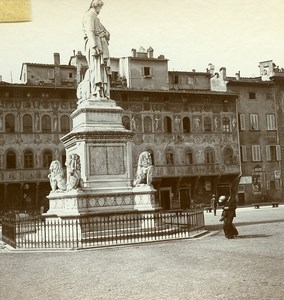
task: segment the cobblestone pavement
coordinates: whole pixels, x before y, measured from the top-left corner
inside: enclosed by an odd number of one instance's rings
[[[71,299],[128,299],[217,299],[282,300],[284,296],[284,204],[277,208],[264,207],[259,209],[249,208],[238,208],[236,222],[240,237],[232,240],[225,239],[219,222],[220,210],[215,217],[212,213],[205,213],[206,227],[212,233],[198,238],[157,243],[81,251],[49,252],[25,252],[9,251],[5,249],[0,250],[0,268],[1,276],[0,287],[1,299],[32,299],[54,299],[58,300]]]

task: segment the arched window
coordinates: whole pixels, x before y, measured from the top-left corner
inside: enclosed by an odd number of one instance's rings
[[[51,151],[47,150],[43,152],[43,168],[49,168],[50,165],[52,161],[52,155]]]
[[[147,115],[144,119],[144,133],[152,133],[152,119],[148,116]]]
[[[130,130],[130,118],[127,116],[123,116],[122,121],[122,123],[125,128],[125,129]]]
[[[33,130],[32,123],[32,119],[31,115],[26,114],[26,115],[23,116],[23,132],[26,133],[31,133]]]
[[[172,133],[172,121],[170,117],[165,117],[164,120],[164,133]]]
[[[27,169],[34,168],[34,156],[32,151],[28,150],[27,149],[24,153],[24,168]]]
[[[204,131],[212,131],[212,125],[211,118],[209,117],[205,117],[204,120]]]
[[[190,119],[188,117],[184,117],[186,118],[183,118],[183,132],[186,133],[190,133],[191,130],[190,125]]]
[[[230,119],[227,117],[223,117],[222,124],[223,133],[224,132],[228,132],[232,131],[230,129]]]
[[[42,118],[42,132],[45,133],[50,133],[51,131],[51,120],[50,116],[46,115],[45,114]]]
[[[169,165],[174,165],[174,155],[172,151],[173,150],[167,150],[166,153],[166,164]]]
[[[61,133],[66,133],[70,132],[70,121],[68,116],[62,116],[60,119],[60,127]]]
[[[185,164],[188,165],[192,165],[193,163],[193,153],[192,149],[187,149],[185,153]]]
[[[8,151],[6,155],[6,168],[9,169],[16,169],[16,155],[14,151]]]
[[[224,150],[224,164],[227,165],[233,165],[234,163],[233,151],[230,147],[226,147]]]
[[[206,164],[210,164],[215,163],[215,154],[213,149],[209,147],[209,149],[208,147],[205,151],[205,162]]]
[[[5,121],[5,132],[15,132],[15,119],[14,115],[10,114],[8,114],[7,116],[6,114]]]

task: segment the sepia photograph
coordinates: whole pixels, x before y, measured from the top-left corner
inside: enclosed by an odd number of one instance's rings
[[[233,299],[282,300],[284,293],[284,169],[284,59],[283,21],[284,1],[240,0],[180,0],[176,2],[165,0],[0,0],[0,274],[0,299],[11,300],[109,300],[164,299],[190,300]]]

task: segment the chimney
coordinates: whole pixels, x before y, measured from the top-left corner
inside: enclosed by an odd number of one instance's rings
[[[213,64],[209,63],[208,66],[209,73],[213,76],[214,75],[215,67]]]
[[[2,82],[2,75],[0,75],[0,82]]]
[[[147,50],[148,54],[148,58],[153,58],[154,49],[150,46]]]
[[[235,74],[236,76],[236,80],[240,80],[240,71],[239,71]]]
[[[220,76],[222,80],[226,80],[226,69],[227,68],[224,67],[220,68],[220,69],[219,73],[220,71]]]
[[[131,51],[132,55],[132,57],[136,57],[137,56],[137,52],[136,49],[133,48]]]
[[[54,64],[56,65],[60,65],[60,54],[58,53],[54,53]]]
[[[56,86],[62,85],[61,84],[61,78],[60,61],[60,54],[58,53],[54,53],[54,82]]]

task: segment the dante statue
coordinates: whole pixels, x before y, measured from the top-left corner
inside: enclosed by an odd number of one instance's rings
[[[89,8],[83,18],[83,28],[85,44],[85,53],[89,69],[86,72],[83,82],[78,86],[77,95],[79,99],[79,102],[93,96],[97,100],[108,98],[110,97],[110,77],[111,73],[110,64],[110,58],[108,46],[110,34],[101,23],[98,17],[103,5],[103,1],[99,0],[92,0]]]

